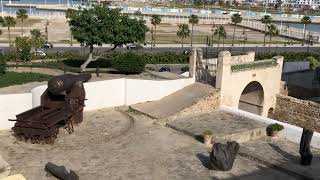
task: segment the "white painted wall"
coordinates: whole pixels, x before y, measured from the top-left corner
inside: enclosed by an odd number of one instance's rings
[[[246,117],[251,119],[259,121],[267,124],[271,124],[276,123],[280,124],[284,126],[284,130],[281,131],[279,135],[284,138],[292,142],[298,143],[299,144],[300,142],[303,129],[299,127],[282,122],[276,120],[261,116],[255,114],[240,110],[236,108],[227,106],[221,106],[221,110],[231,113]],[[320,133],[316,132],[315,131],[311,142],[311,146],[315,148],[320,148]]]
[[[128,105],[149,101],[152,101],[160,99],[196,82],[194,78],[189,78],[174,80],[165,80],[163,81],[147,80],[129,79],[121,78],[123,79],[118,79],[85,83],[84,85],[86,92],[86,99],[89,99],[84,103],[86,104],[85,111],[117,106]],[[37,106],[39,106],[42,93],[46,90],[47,86],[43,85],[35,88],[31,90],[31,93],[21,94],[0,95],[0,129],[6,129],[11,128],[14,124],[14,122],[9,122],[8,119],[15,119],[15,115]]]
[[[126,103],[124,104],[129,105],[134,104],[142,102],[158,100],[175,92],[185,87],[194,83],[195,82],[194,78],[185,78],[187,79],[182,79],[166,81],[141,80],[129,79],[126,80]]]
[[[13,121],[8,121],[8,119],[16,119],[15,115],[25,111],[32,108],[32,94],[30,93],[26,93],[22,94],[8,94],[0,95],[0,130],[3,129],[7,129],[12,128],[15,122]]]

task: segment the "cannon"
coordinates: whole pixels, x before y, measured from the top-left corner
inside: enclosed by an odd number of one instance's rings
[[[91,77],[91,74],[83,74],[77,75],[67,74],[54,77],[48,81],[48,87],[41,96],[41,102],[40,106],[31,109],[17,115],[15,120],[9,120],[12,121],[17,121],[12,129],[17,139],[24,141],[28,141],[32,143],[46,143],[53,144],[56,138],[60,127],[64,126],[67,130],[70,133],[74,132],[73,125],[83,122],[83,112],[85,97],[85,91],[83,83],[88,81]]]

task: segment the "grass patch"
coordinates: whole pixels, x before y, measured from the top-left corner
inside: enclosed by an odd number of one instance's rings
[[[44,74],[36,73],[31,73],[27,72],[23,73],[11,72],[6,72],[5,74],[1,74],[0,77],[0,88],[9,86],[14,85],[18,85],[30,82],[38,82],[50,80],[49,79],[54,76]]]

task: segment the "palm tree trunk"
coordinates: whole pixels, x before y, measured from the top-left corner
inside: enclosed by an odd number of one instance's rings
[[[21,27],[21,37],[23,37],[23,19],[20,21],[22,22]]]
[[[154,38],[154,47],[156,43],[156,26],[155,24],[155,28],[154,35],[155,33]]]
[[[269,47],[269,54],[271,50],[271,39],[272,37],[270,33]]]
[[[180,38],[182,39],[182,49],[184,46],[184,38]]]
[[[218,45],[217,50],[219,54],[220,39],[220,36],[218,34]]]
[[[192,28],[191,41],[191,48],[193,44],[193,36],[194,24],[192,22]]]
[[[233,38],[232,41],[232,46],[234,46],[234,42],[235,32],[236,24],[234,24]]]
[[[8,26],[8,30],[9,42],[9,47],[11,47],[11,39],[10,26]]]
[[[265,24],[264,37],[264,45],[265,47],[266,34],[267,24]]]
[[[70,46],[73,46],[73,38],[71,32],[70,33]]]
[[[303,39],[302,46],[304,46],[305,39],[306,29],[306,24],[304,24],[304,32]]]

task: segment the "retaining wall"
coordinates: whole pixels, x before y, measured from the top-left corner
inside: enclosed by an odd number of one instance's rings
[[[315,131],[320,132],[320,104],[314,102],[297,99],[289,96],[281,95],[277,95],[275,113],[274,111],[274,116],[277,120],[291,124],[301,127],[304,127],[309,129],[313,129]]]
[[[142,102],[158,100],[183,88],[194,83],[196,79],[192,78],[188,78],[175,80],[155,81],[157,80],[147,80],[129,79],[121,78],[123,79],[118,79],[85,83],[84,85],[86,92],[86,99],[88,99],[85,103],[86,105],[84,110],[86,111],[110,107],[129,105]],[[8,119],[15,119],[15,115],[40,105],[40,97],[47,87],[46,85],[33,88],[30,93],[18,94],[10,94],[0,95],[0,129],[10,129],[14,124],[14,122],[9,122]]]

